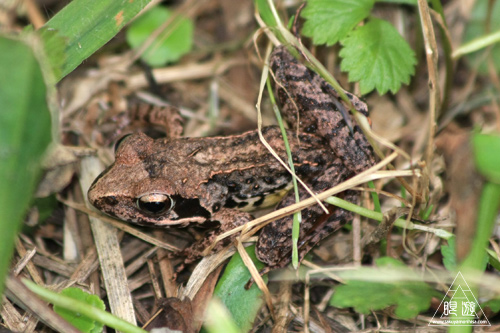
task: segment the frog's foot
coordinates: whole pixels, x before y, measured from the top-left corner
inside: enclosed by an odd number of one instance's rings
[[[165,131],[168,138],[178,138],[182,136],[184,125],[184,121],[180,114],[180,110],[173,106],[158,106],[142,102],[136,98],[130,102],[129,111],[131,115],[132,121],[136,122],[138,126],[149,128],[153,128],[155,127],[160,128]]]

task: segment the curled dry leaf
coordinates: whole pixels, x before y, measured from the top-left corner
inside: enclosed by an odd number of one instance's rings
[[[53,193],[57,193],[66,187],[70,182],[77,169],[78,162],[81,157],[88,156],[94,154],[96,150],[88,148],[64,146],[59,144],[52,149],[46,157],[43,164],[44,174],[40,182],[36,193],[36,197],[46,197]]]

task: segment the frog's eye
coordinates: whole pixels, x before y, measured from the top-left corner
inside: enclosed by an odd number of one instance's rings
[[[127,134],[123,136],[119,139],[116,142],[114,146],[114,152],[116,153],[119,147],[124,141],[125,139],[131,135],[132,135],[132,133],[128,133],[130,134]]]
[[[174,200],[169,196],[165,194],[159,193],[150,193],[142,196],[137,199],[137,207],[142,211],[152,215],[158,215],[173,208],[174,204]]]

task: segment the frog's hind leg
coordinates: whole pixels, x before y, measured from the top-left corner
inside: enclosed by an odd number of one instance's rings
[[[316,73],[301,63],[284,47],[278,47],[273,51],[270,61],[274,76],[277,83],[276,88],[278,97],[284,117],[291,128],[297,127],[301,131],[317,134],[327,139],[328,143],[337,156],[342,158],[346,167],[353,172],[358,173],[363,171],[375,164],[372,148],[361,129],[356,123],[355,119],[348,112],[349,108],[332,86]],[[353,94],[347,93],[351,102],[357,110],[365,115],[369,115],[366,104]]]
[[[343,209],[330,206],[327,207],[333,214],[325,214],[322,210],[316,213],[323,213],[312,226],[304,226],[304,223],[301,224],[301,231],[298,244],[298,260],[300,263],[307,253],[324,238],[341,228],[347,222],[353,219],[353,213]],[[292,247],[291,226],[274,242],[266,236],[261,235],[256,250],[257,257],[268,265],[258,272],[261,276],[273,270],[286,267],[291,261],[292,257]],[[358,195],[355,191],[347,191],[343,193],[344,199],[350,202],[356,202]],[[292,217],[290,216],[283,219],[277,220],[291,225],[292,221]],[[310,211],[304,210],[302,214],[303,219],[312,215]],[[250,288],[254,281],[251,278],[245,286],[246,290]],[[267,246],[262,245],[267,244]]]
[[[353,213],[349,211],[329,205],[327,208],[334,211],[330,214],[324,213],[316,216],[315,223],[305,223],[304,218],[310,217],[311,212],[302,212],[303,223],[301,225],[301,229],[298,246],[299,263],[309,251],[323,239],[340,229],[343,225],[353,219]],[[257,254],[259,260],[264,261],[268,266],[259,273],[264,274],[272,270],[286,267],[291,262],[292,254],[292,248],[291,227],[287,232],[282,235],[282,239],[286,239],[284,244],[279,245],[275,243],[272,252],[279,255],[266,258],[262,257],[264,251],[258,247]],[[352,191],[344,192],[344,199],[350,202],[355,202],[358,194]],[[292,223],[292,219],[290,216],[289,223]],[[261,240],[259,237],[259,245],[261,245]],[[264,237],[262,244],[266,242]]]
[[[323,239],[330,235],[334,232],[338,230],[348,222],[354,218],[354,214],[350,211],[329,205],[329,210],[333,209],[333,213],[329,215],[324,214],[325,216],[316,223],[314,225],[299,241],[298,247],[299,249],[299,261],[301,261],[306,254]],[[356,203],[358,198],[357,192],[353,191],[347,191],[343,193],[343,199],[352,203]]]
[[[327,215],[317,204],[306,209],[302,210],[302,222],[300,226],[299,243],[298,241],[299,253],[299,260],[302,260],[306,253],[315,245],[324,238],[339,229],[347,222],[353,218],[353,213],[330,205],[326,208],[331,212]],[[268,224],[262,231],[257,245],[256,252],[258,259],[267,264],[266,272],[274,269],[283,268],[291,262],[292,255],[292,234],[293,216],[288,216]],[[318,193],[332,187],[347,178],[346,170],[336,166],[329,169],[312,184],[312,189]],[[289,192],[277,208],[284,207],[295,203],[294,194]],[[357,193],[353,191],[347,191],[340,194],[346,200],[353,203],[357,201]],[[300,189],[300,196],[301,200],[308,198],[309,194],[304,189]]]

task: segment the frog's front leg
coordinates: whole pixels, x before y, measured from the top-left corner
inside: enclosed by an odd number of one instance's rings
[[[193,262],[203,256],[204,250],[211,246],[217,237],[222,234],[246,223],[252,219],[251,214],[228,208],[223,208],[213,214],[209,222],[217,223],[220,225],[211,230],[201,239],[195,242],[183,250],[172,255],[173,256],[184,258],[181,266],[177,268],[178,272],[182,270],[184,266]],[[237,233],[223,239],[222,241],[217,242],[211,251],[211,253],[216,253],[232,243],[235,238],[239,233]]]
[[[298,244],[299,250],[299,262],[309,250],[321,240],[342,227],[345,223],[353,218],[353,213],[330,205],[327,208],[330,214],[326,214],[317,204],[302,210],[302,222],[300,226],[300,231]],[[259,238],[256,250],[257,257],[267,265],[265,272],[275,269],[284,267],[290,263],[292,256],[292,232],[293,216],[288,216],[271,223],[264,227]],[[324,174],[311,184],[311,188],[317,193],[324,191],[346,179],[349,175],[347,170],[337,163],[337,164],[326,170]],[[281,208],[295,203],[295,198],[293,193],[288,193],[277,208]],[[357,193],[351,191],[347,191],[340,194],[346,200],[354,203],[357,199]],[[305,189],[301,188],[299,190],[301,200],[311,197]]]

